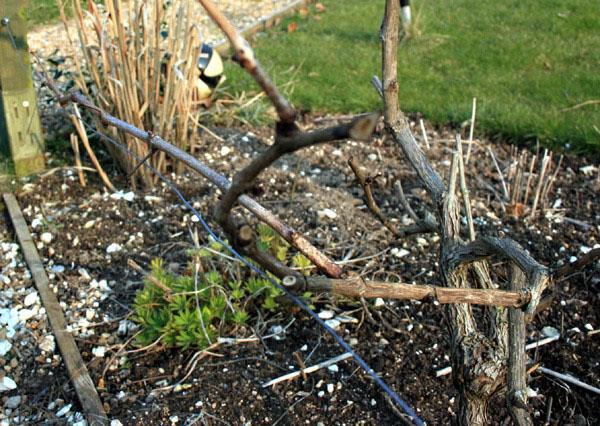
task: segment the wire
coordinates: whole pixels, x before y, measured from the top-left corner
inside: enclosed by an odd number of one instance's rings
[[[143,162],[143,165],[150,170],[173,191],[181,201],[198,219],[200,223],[205,230],[214,240],[218,242],[227,250],[247,266],[258,274],[269,280],[271,283],[284,292],[294,303],[300,307],[316,320],[338,343],[345,350],[350,353],[356,361],[374,380],[381,389],[390,396],[395,403],[409,416],[414,424],[420,426],[424,425],[424,422],[419,418],[411,407],[385,383],[367,363],[329,326],[303,301],[280,284],[265,272],[253,264],[241,255],[218,236],[211,228],[205,220],[201,213],[197,211],[172,182],[155,168],[147,162]],[[96,135],[119,148],[138,161],[143,160],[128,148],[119,142],[104,134],[99,132],[84,122],[85,126]]]

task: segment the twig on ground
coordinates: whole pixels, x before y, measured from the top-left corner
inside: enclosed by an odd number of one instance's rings
[[[575,105],[571,107],[565,108],[562,110],[561,111],[561,112],[565,112],[581,108],[582,107],[589,105],[600,104],[600,100],[587,100],[583,102]]]
[[[262,387],[265,388],[276,384],[281,382],[290,380],[300,376],[304,372],[305,374],[309,374],[319,370],[327,367],[336,363],[352,357],[351,353],[348,352],[314,365],[313,365],[301,371],[295,371],[271,380],[263,384]]]
[[[559,268],[552,273],[554,281],[561,279],[578,271],[582,269],[588,265],[600,259],[600,247],[592,250],[578,258],[575,262],[568,263]]]
[[[530,343],[525,346],[525,350],[529,350],[536,349],[542,346],[553,342],[559,340],[560,336],[556,335],[551,337],[546,338]],[[443,368],[436,371],[436,377],[446,376],[452,372],[452,366],[448,366]]]
[[[396,228],[384,215],[374,199],[371,186],[372,183],[375,178],[366,175],[359,165],[355,157],[351,157],[347,162],[355,175],[358,182],[362,187],[365,197],[365,203],[369,209],[377,218],[393,235],[399,234]]]
[[[574,377],[561,373],[554,371],[542,366],[541,366],[536,370],[545,374],[582,388],[597,394],[600,395],[600,388],[595,387],[585,383]]]
[[[132,259],[127,259],[127,265],[131,268],[137,272],[154,285],[161,289],[165,294],[165,299],[170,300],[172,292],[172,289],[167,286],[146,271]]]

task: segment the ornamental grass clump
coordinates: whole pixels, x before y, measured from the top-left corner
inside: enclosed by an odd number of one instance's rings
[[[79,89],[97,105],[104,110],[140,128],[146,129],[174,142],[179,148],[188,149],[197,123],[193,118],[201,101],[195,85],[200,73],[196,65],[201,47],[201,38],[197,27],[193,21],[188,2],[172,3],[164,0],[136,1],[107,0],[102,7],[89,0],[85,11],[78,1],[72,2],[78,38],[70,42],[78,44],[79,52],[75,57],[77,71],[75,80]],[[138,161],[112,146],[106,146],[124,171],[132,175],[132,184],[141,183],[147,187],[157,181],[145,167],[134,168]],[[133,137],[104,126],[98,121],[98,129],[119,140],[141,159],[149,154],[148,144]],[[162,173],[173,167],[163,152],[149,158],[150,163]]]

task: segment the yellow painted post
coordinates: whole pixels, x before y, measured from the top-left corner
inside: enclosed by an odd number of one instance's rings
[[[18,176],[23,176],[38,172],[44,169],[44,145],[37,105],[37,99],[32,80],[32,76],[27,43],[26,23],[23,17],[26,7],[27,1],[17,0],[0,0],[0,159],[0,174],[5,174],[13,172]]]

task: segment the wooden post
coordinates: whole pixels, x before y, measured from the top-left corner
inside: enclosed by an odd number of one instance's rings
[[[2,163],[0,170],[0,175],[13,172],[18,176],[23,176],[44,170],[44,147],[40,121],[37,108],[37,100],[32,80],[27,41],[26,23],[23,16],[26,9],[27,1],[17,0],[1,0],[0,5],[0,50],[2,59],[0,63],[0,156]]]

